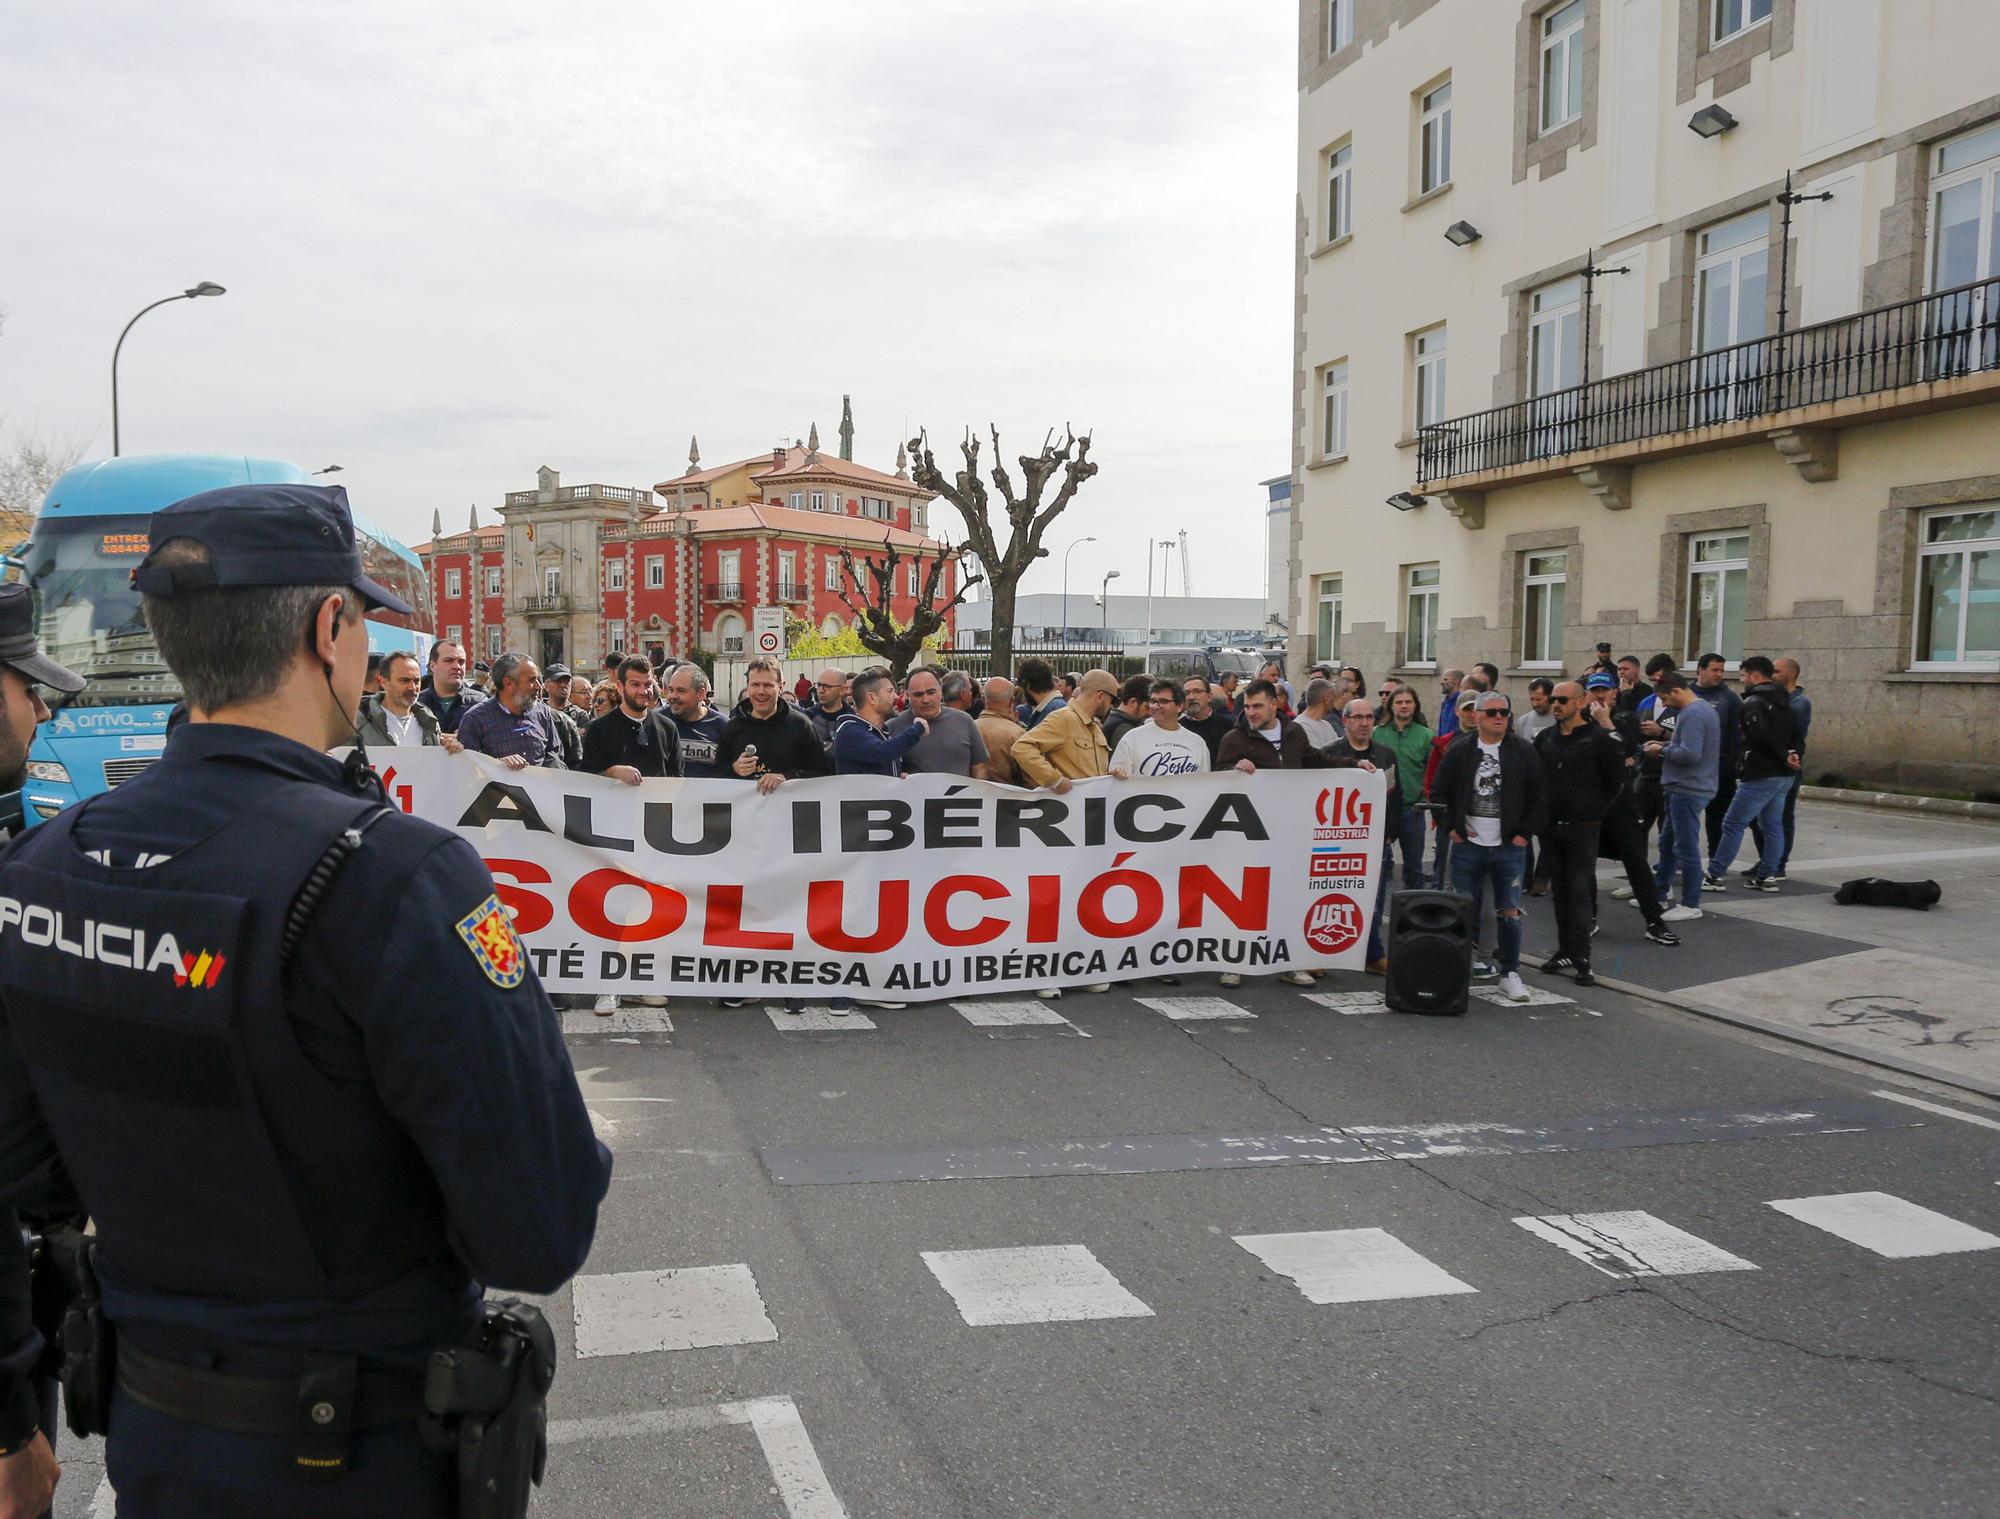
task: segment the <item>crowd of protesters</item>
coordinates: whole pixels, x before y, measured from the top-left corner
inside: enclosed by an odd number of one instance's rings
[[[1058,792],[1093,777],[1163,780],[1220,770],[1359,768],[1387,776],[1384,871],[1365,959],[1370,974],[1387,973],[1382,917],[1392,873],[1404,887],[1450,890],[1470,898],[1475,928],[1490,909],[1496,946],[1474,968],[1512,1002],[1530,997],[1520,977],[1524,897],[1549,898],[1558,951],[1540,967],[1591,986],[1591,944],[1598,927],[1597,861],[1611,860],[1626,878],[1611,896],[1640,910],[1654,945],[1678,946],[1677,925],[1701,919],[1703,893],[1724,891],[1747,832],[1757,855],[1735,884],[1773,892],[1786,880],[1811,709],[1796,660],[1752,655],[1740,661],[1740,696],[1720,654],[1703,654],[1690,681],[1672,655],[1614,657],[1608,644],[1580,679],[1533,678],[1518,713],[1493,664],[1439,671],[1434,724],[1416,685],[1390,678],[1372,692],[1358,667],[1318,665],[1295,687],[1274,659],[1252,681],[1057,671],[1043,658],[1021,659],[1011,680],[921,666],[899,685],[885,667],[801,677],[789,691],[777,660],[751,659],[741,699],[727,713],[710,705],[710,681],[698,665],[612,656],[598,684],[516,653],[469,665],[463,645],[441,641],[421,669],[414,653],[387,654],[373,670],[360,733],[376,747],[431,745],[486,754],[509,766],[581,769],[635,785],[648,777],[739,778],[768,793],[786,781],[833,774],[948,774]],[[1310,985],[1313,973],[1292,970],[1283,979]],[[618,1006],[608,995],[591,1003],[603,1015]]]

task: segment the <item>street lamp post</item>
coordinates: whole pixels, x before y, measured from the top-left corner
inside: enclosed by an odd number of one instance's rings
[[[1069,561],[1069,557],[1076,547],[1084,543],[1093,543],[1097,541],[1094,536],[1087,536],[1072,542],[1065,551],[1064,566],[1062,612],[1063,630],[1062,641],[1067,643],[1067,630]]]
[[[1101,631],[1108,629],[1108,586],[1111,579],[1120,578],[1120,572],[1114,568],[1104,576],[1100,592],[1100,627]]]
[[[117,369],[119,356],[126,336],[141,317],[160,306],[179,300],[222,295],[226,293],[225,287],[213,282],[205,281],[176,295],[152,303],[135,314],[124,327],[115,346],[111,372],[113,439],[113,457],[120,455],[120,437]]]

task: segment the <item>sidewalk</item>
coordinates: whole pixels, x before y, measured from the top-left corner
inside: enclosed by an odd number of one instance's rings
[[[1740,853],[1726,893],[1703,895],[1704,920],[1677,925],[1682,947],[1665,950],[1644,940],[1641,916],[1609,896],[1623,874],[1601,866],[1600,931],[1593,968],[1602,979],[1694,1011],[1989,1095],[2000,1096],[2000,825],[1805,802],[1798,811],[1800,839],[1779,893],[1749,893],[1737,881],[1755,855]],[[1843,880],[1869,875],[1940,882],[1944,899],[1929,911],[1835,905],[1832,894]],[[1553,923],[1544,898],[1530,904],[1529,945],[1553,949]]]

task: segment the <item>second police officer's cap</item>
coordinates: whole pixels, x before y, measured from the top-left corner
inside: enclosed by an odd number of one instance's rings
[[[0,664],[13,668],[29,681],[66,693],[80,692],[87,683],[84,678],[40,652],[35,632],[32,592],[26,584],[0,585]]]
[[[1617,683],[1615,679],[1607,673],[1600,671],[1588,676],[1584,682],[1585,690],[1615,689]]]
[[[409,615],[413,609],[398,596],[366,576],[344,487],[296,484],[255,484],[227,487],[196,494],[152,514],[150,530],[152,549],[133,573],[133,584],[142,594],[170,598],[180,592],[229,587],[301,585],[352,585],[368,607]],[[160,546],[175,538],[196,540],[209,550],[207,563],[158,564]]]

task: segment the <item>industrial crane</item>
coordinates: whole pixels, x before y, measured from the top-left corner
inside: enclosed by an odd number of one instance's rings
[[[1188,551],[1188,533],[1183,528],[1179,533],[1180,550],[1182,555],[1183,589],[1184,596],[1191,598],[1193,594],[1191,569]]]

